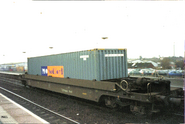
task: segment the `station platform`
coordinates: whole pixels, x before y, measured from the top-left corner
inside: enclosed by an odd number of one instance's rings
[[[28,110],[20,105],[16,103],[2,94],[0,92],[0,124],[30,124],[28,123],[33,124],[48,124],[50,123],[46,121],[41,118]]]

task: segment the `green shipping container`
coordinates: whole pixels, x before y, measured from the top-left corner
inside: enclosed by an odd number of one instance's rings
[[[95,80],[99,81],[103,80],[119,78],[127,77],[128,76],[127,69],[127,50],[125,49],[94,49],[90,50],[87,50],[60,54],[52,55],[37,57],[28,58],[28,74],[37,75],[50,76],[54,77],[67,78],[67,77],[76,79]]]

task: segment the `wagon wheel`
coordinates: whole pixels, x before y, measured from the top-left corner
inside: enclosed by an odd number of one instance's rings
[[[117,108],[118,106],[116,103],[116,98],[112,97],[108,97],[106,98],[105,99],[105,105],[109,108]]]
[[[145,118],[151,116],[152,115],[152,111],[151,113],[150,109],[145,108],[147,107],[140,106],[136,106],[130,105],[130,111],[136,116],[141,118]]]

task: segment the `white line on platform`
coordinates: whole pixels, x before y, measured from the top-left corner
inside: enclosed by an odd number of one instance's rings
[[[17,103],[13,101],[7,97],[0,93],[0,95],[6,99],[14,104],[26,112],[40,121],[45,124],[49,124],[50,123],[46,121],[33,113],[22,106]]]

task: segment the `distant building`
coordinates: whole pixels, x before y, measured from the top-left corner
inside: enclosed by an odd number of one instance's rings
[[[136,60],[128,62],[128,68],[154,68],[158,67],[158,64],[152,61],[150,61],[142,60],[144,61],[140,60]]]

